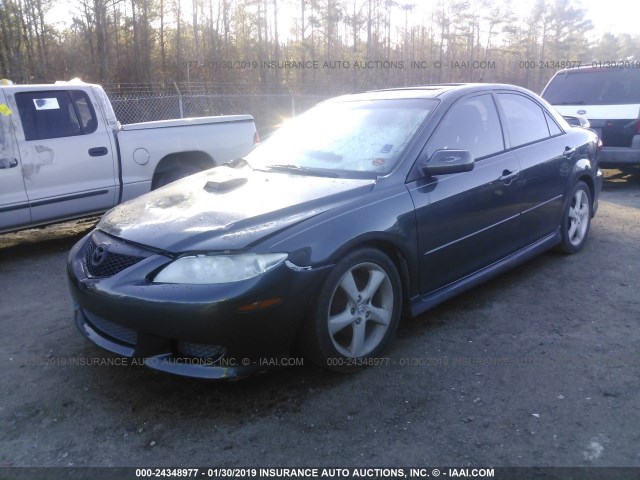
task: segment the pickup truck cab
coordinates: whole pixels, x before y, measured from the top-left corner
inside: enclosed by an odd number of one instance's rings
[[[561,70],[552,77],[542,93],[542,97],[554,106],[562,115],[587,118],[590,126],[598,135],[602,142],[602,149],[599,155],[599,165],[603,168],[625,168],[631,166],[640,166],[640,62],[625,62],[629,65],[605,67],[593,66]]]
[[[183,119],[120,125],[102,87],[77,81],[58,82],[54,85],[14,85],[6,81],[0,87],[0,233],[104,212],[115,205],[190,174],[231,161],[249,152],[258,140],[253,116],[239,115]]]

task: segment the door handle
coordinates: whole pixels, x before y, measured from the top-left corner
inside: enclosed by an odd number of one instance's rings
[[[108,149],[105,147],[96,147],[94,148],[90,148],[88,151],[89,155],[93,157],[108,155]]]
[[[4,169],[13,168],[17,166],[18,164],[18,160],[14,158],[12,159],[0,158],[0,169]]]
[[[515,170],[511,171],[506,169],[502,172],[502,176],[499,177],[499,180],[507,186],[511,184],[519,174],[519,170]]]

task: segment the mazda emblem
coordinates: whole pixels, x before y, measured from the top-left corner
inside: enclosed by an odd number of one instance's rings
[[[107,258],[109,254],[108,250],[108,246],[105,244],[99,244],[92,253],[90,259],[92,267],[98,267],[104,263]]]

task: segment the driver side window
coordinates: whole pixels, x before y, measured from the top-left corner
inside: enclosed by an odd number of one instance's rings
[[[429,159],[436,150],[446,149],[458,149],[470,151],[476,160],[499,152],[504,151],[504,141],[496,107],[490,94],[484,94],[459,101],[449,110],[438,126],[428,145],[427,150]]]

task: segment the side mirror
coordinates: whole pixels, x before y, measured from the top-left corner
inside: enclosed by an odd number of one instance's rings
[[[430,158],[423,162],[420,168],[422,173],[426,176],[450,174],[456,173],[467,172],[473,170],[475,164],[473,156],[469,150],[438,150]]]
[[[575,127],[590,128],[590,124],[589,120],[583,117],[577,116],[563,116],[563,117],[570,125]]]

